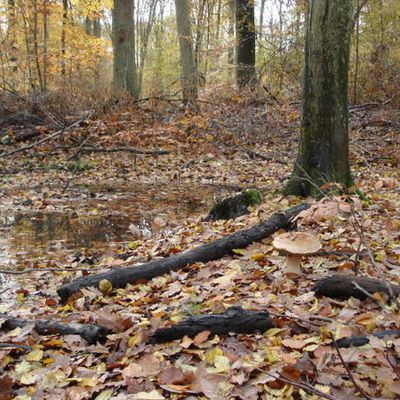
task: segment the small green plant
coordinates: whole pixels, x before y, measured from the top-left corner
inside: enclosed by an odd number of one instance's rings
[[[68,161],[65,166],[68,171],[75,172],[81,172],[89,170],[93,168],[93,166],[90,162],[86,161],[79,160],[77,161]]]

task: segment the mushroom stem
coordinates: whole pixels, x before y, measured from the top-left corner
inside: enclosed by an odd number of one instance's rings
[[[299,275],[302,274],[301,268],[300,268],[302,257],[302,255],[297,255],[289,254],[287,255],[285,273],[294,273]]]

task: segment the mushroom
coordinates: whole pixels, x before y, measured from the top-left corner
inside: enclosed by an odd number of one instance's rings
[[[315,253],[322,247],[318,237],[312,234],[304,232],[288,232],[278,236],[273,240],[272,244],[275,249],[287,255],[285,273],[293,273],[298,275],[302,273],[300,266],[301,262],[303,256]]]

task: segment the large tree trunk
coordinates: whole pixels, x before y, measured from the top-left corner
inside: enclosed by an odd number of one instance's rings
[[[292,177],[284,193],[304,196],[318,194],[320,186],[327,182],[336,182],[346,187],[352,185],[348,155],[348,100],[347,100],[350,41],[352,22],[352,0],[310,0],[306,39],[303,96],[303,110],[299,150]]]
[[[255,36],[254,9],[254,0],[236,0],[236,82],[239,88],[255,82],[256,75],[255,70]]]
[[[115,87],[123,89],[129,92],[135,100],[138,98],[138,85],[135,58],[135,38],[134,15],[134,0],[114,0],[114,5],[112,18],[113,22],[113,43],[114,53],[113,76],[113,82]]]
[[[190,12],[188,0],[175,0],[177,28],[180,50],[181,74],[181,80],[183,99],[186,102],[190,102],[197,99],[197,72],[194,55],[190,16]]]

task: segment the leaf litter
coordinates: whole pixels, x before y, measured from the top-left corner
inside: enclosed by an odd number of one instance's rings
[[[273,249],[270,238],[235,251],[231,256],[205,264],[197,263],[181,270],[117,290],[104,281],[99,288],[84,289],[65,304],[59,304],[56,288],[75,277],[178,253],[260,222],[277,210],[284,210],[301,200],[279,195],[283,179],[290,175],[297,135],[297,119],[290,116],[297,112],[288,106],[282,110],[271,110],[279,124],[271,124],[262,141],[253,138],[250,121],[242,121],[243,139],[235,133],[237,122],[232,115],[224,119],[219,110],[173,115],[168,122],[150,118],[151,112],[113,113],[65,135],[65,143],[91,132],[98,146],[125,145],[165,149],[173,152],[160,156],[121,154],[116,158],[107,154],[86,154],[80,157],[93,167],[74,174],[65,167],[65,151],[44,147],[41,151],[55,151],[50,161],[35,155],[5,162],[3,168],[1,205],[2,211],[53,212],[107,217],[120,197],[119,189],[135,185],[156,185],[157,190],[126,205],[124,216],[137,208],[150,209],[156,192],[170,193],[171,186],[184,184],[186,189],[170,200],[173,205],[187,199],[186,194],[202,185],[219,188],[218,194],[237,188],[257,187],[264,193],[263,203],[235,221],[202,222],[202,218],[211,202],[212,190],[199,195],[209,199],[208,204],[192,215],[177,220],[160,212],[151,216],[147,234],[141,226],[126,224],[124,238],[113,247],[103,247],[99,242],[84,248],[77,254],[38,246],[36,256],[20,254],[14,269],[34,268],[34,273],[21,275],[3,295],[0,311],[14,316],[100,324],[112,330],[105,343],[90,346],[79,335],[39,336],[31,325],[1,333],[0,343],[28,345],[32,351],[0,347],[0,399],[137,399],[198,398],[221,399],[236,398],[317,399],[324,395],[339,399],[353,398],[362,391],[372,398],[396,399],[400,397],[399,362],[400,338],[392,336],[382,339],[370,335],[376,332],[400,327],[397,302],[379,295],[362,302],[354,298],[343,300],[316,298],[311,289],[318,278],[335,273],[354,273],[400,283],[399,170],[395,151],[390,160],[365,160],[369,153],[379,154],[376,137],[397,134],[377,127],[364,131],[353,114],[352,142],[370,146],[364,154],[354,147],[351,153],[354,176],[362,195],[338,195],[311,202],[311,207],[297,218],[298,229],[318,234],[323,246],[320,252],[303,260],[304,275],[294,280],[282,275],[285,257]],[[191,315],[223,312],[235,304],[247,309],[270,311],[277,328],[251,335],[234,334],[220,337],[205,331],[193,337],[162,344],[149,344],[149,337],[157,328],[171,326]],[[367,335],[370,339],[368,345],[340,349],[340,358],[332,342],[353,335]],[[250,143],[255,150],[272,157],[272,161],[251,158],[237,149]],[[83,202],[84,197],[93,196],[94,202]],[[282,140],[282,135],[291,135],[293,140]],[[62,190],[69,181],[68,190]]]

